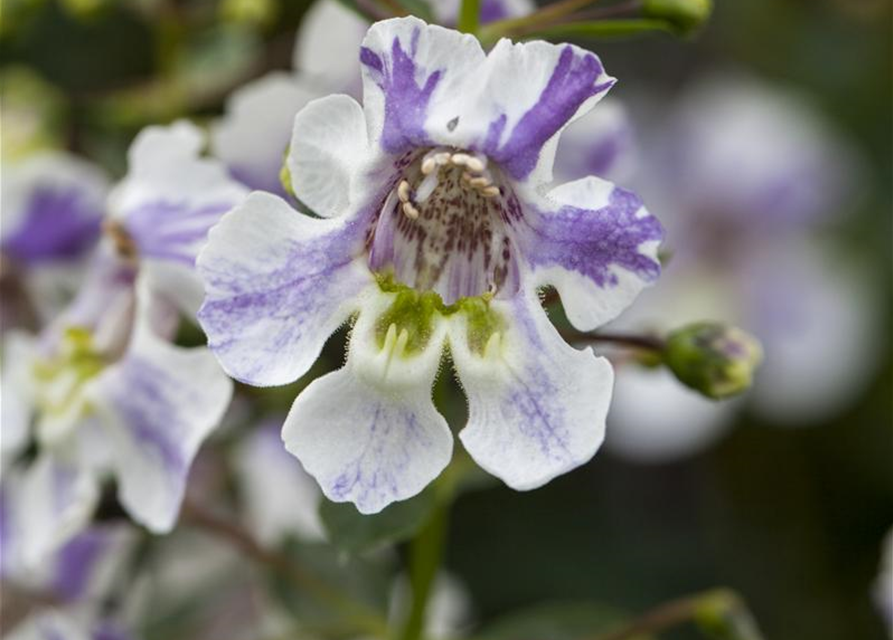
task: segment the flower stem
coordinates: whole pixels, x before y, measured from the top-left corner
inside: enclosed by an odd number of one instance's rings
[[[399,640],[419,640],[423,636],[426,613],[433,587],[442,559],[446,542],[450,508],[452,501],[452,490],[439,497],[439,502],[429,521],[412,541],[410,545],[410,581],[412,592],[411,607]]]
[[[586,344],[598,342],[611,343],[636,349],[658,353],[662,352],[665,347],[665,341],[661,338],[656,336],[643,334],[623,334],[602,332],[592,333],[581,332],[571,329],[564,329],[559,332],[566,341],[573,344]]]
[[[378,613],[366,605],[355,601],[336,590],[316,576],[308,572],[289,556],[280,552],[266,548],[256,541],[252,535],[234,522],[220,517],[194,502],[186,500],[183,505],[182,513],[186,521],[229,543],[248,557],[269,568],[291,582],[297,588],[305,591],[319,600],[338,610],[366,632],[382,637],[387,633],[387,623]]]
[[[656,607],[630,623],[611,632],[594,637],[592,640],[631,640],[646,634],[658,633],[686,622],[695,622],[701,629],[715,637],[731,640],[762,640],[762,636],[742,599],[735,592],[725,589],[717,589],[674,600]]]
[[[465,33],[476,34],[479,27],[480,0],[462,0],[457,26],[458,30]]]
[[[522,17],[497,21],[489,24],[481,30],[481,40],[494,41],[501,37],[516,35],[516,31],[522,31],[534,25],[541,26],[554,22],[598,2],[600,0],[559,0],[546,6],[531,14]]]

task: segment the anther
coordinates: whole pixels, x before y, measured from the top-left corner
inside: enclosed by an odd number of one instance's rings
[[[417,219],[420,215],[418,210],[409,202],[404,202],[402,206],[403,213],[410,219],[413,220]]]
[[[468,181],[471,186],[475,188],[486,188],[492,186],[492,183],[489,178],[480,176],[482,177],[473,177]]]
[[[484,171],[486,167],[485,162],[480,158],[476,156],[468,156],[468,158],[465,162],[465,166],[471,171],[476,173],[480,173]]]
[[[455,165],[460,166],[467,165],[467,162],[472,159],[468,154],[462,153],[456,153],[451,156],[450,161]]]
[[[407,180],[402,180],[398,186],[397,193],[400,201],[404,203],[408,203],[410,199],[410,186]]]
[[[493,185],[482,188],[480,192],[483,196],[488,197],[493,197],[501,195],[501,191],[499,187],[494,185]]]
[[[425,159],[422,163],[421,170],[424,175],[428,175],[437,169],[438,166],[435,157],[430,157]]]

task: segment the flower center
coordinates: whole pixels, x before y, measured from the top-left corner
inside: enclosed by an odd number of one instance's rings
[[[126,260],[135,260],[138,252],[136,243],[130,233],[123,224],[114,219],[108,218],[103,221],[103,232],[110,238],[115,249],[119,256]]]
[[[517,284],[517,268],[514,261],[515,251],[510,234],[512,223],[521,215],[518,201],[503,178],[501,170],[482,155],[438,147],[415,155],[409,159],[394,187],[384,200],[371,242],[370,267],[377,272],[392,271],[396,280],[419,291],[435,291],[448,306],[461,298],[515,291]]]

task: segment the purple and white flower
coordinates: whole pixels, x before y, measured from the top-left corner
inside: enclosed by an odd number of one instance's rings
[[[110,213],[104,223],[105,235],[94,256],[81,290],[64,312],[35,339],[19,333],[9,336],[4,351],[4,384],[3,431],[26,443],[32,427],[39,453],[33,463],[14,463],[8,480],[10,519],[21,531],[23,563],[31,567],[86,525],[98,499],[98,483],[109,472],[117,479],[119,501],[133,518],[155,532],[169,532],[176,519],[190,466],[200,444],[220,420],[229,402],[233,386],[206,348],[181,349],[172,343],[182,313],[193,314],[201,285],[194,270],[195,257],[211,225],[244,196],[244,188],[232,181],[220,163],[198,157],[203,138],[191,124],[179,123],[167,128],[151,128],[139,135],[130,151],[130,171],[110,196]]]
[[[75,291],[87,256],[97,243],[109,185],[104,172],[86,160],[61,152],[41,152],[4,166],[2,181],[2,222],[0,226],[0,255],[2,259],[3,277],[26,299],[18,300],[4,296],[3,329],[33,322],[46,321],[61,309]],[[31,313],[37,318],[27,318]]]
[[[613,376],[607,360],[568,346],[548,320],[537,291],[548,284],[557,288],[572,324],[588,331],[615,317],[660,272],[656,251],[663,230],[634,194],[593,177],[549,189],[558,134],[570,121],[592,108],[614,83],[594,54],[569,45],[499,43],[486,55],[475,38],[408,18],[373,24],[361,50],[365,106],[342,94],[311,102],[296,118],[287,165],[295,194],[320,217],[303,216],[275,195],[256,192],[215,226],[198,261],[208,294],[198,317],[223,368],[235,378],[259,386],[287,384],[308,372],[330,334],[356,314],[346,366],[311,383],[296,400],[282,431],[286,444],[331,500],[353,502],[366,514],[416,494],[438,475],[451,458],[453,435],[431,401],[431,387],[447,347],[470,404],[469,421],[459,438],[481,466],[518,490],[535,488],[591,459],[602,441]]]

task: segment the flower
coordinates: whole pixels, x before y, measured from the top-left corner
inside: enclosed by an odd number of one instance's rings
[[[332,501],[353,501],[362,513],[377,512],[393,501],[412,497],[438,475],[452,456],[452,433],[431,401],[431,388],[446,347],[469,401],[469,421],[459,436],[475,461],[515,489],[532,489],[589,460],[601,443],[613,376],[607,360],[568,346],[548,320],[536,292],[545,285],[556,286],[572,324],[588,331],[614,317],[660,272],[656,252],[662,229],[634,194],[594,177],[548,189],[557,134],[571,119],[591,108],[614,83],[594,54],[569,45],[498,43],[488,56],[473,37],[405,17],[373,24],[362,47],[365,107],[340,94],[311,102],[297,115],[287,164],[295,194],[321,218],[302,216],[276,195],[253,193],[214,228],[197,263],[208,293],[198,317],[224,370],[241,381],[260,386],[288,384],[308,371],[331,333],[356,313],[345,367],[315,380],[297,397],[283,428],[283,440]]]
[[[727,73],[722,79],[708,79],[692,86],[662,120],[662,131],[642,136],[644,166],[634,182],[647,196],[662,203],[671,259],[664,272],[661,287],[648,291],[618,323],[631,330],[665,330],[708,319],[743,327],[762,342],[766,356],[744,401],[762,417],[780,424],[805,424],[823,420],[847,406],[872,374],[879,335],[872,293],[872,276],[856,260],[839,260],[827,242],[817,242],[818,233],[841,221],[851,212],[859,165],[848,145],[803,101],[776,87]],[[608,447],[626,457],[651,460],[669,459],[698,452],[722,435],[744,402],[713,403],[676,384],[666,371],[625,367],[617,377],[614,406],[608,430]],[[662,401],[653,405],[639,400],[659,393]],[[830,359],[836,363],[832,369],[822,364]]]
[[[181,313],[194,314],[196,290],[202,288],[194,271],[195,256],[211,224],[244,196],[245,190],[231,180],[220,163],[197,157],[203,139],[193,126],[181,122],[167,128],[150,128],[139,135],[130,150],[130,171],[109,197],[109,215],[104,222],[105,233],[89,267],[85,282],[71,304],[36,338],[19,331],[4,336],[3,378],[14,387],[3,398],[3,434],[12,433],[19,448],[27,445],[32,422],[39,451],[33,463],[15,462],[3,482],[16,488],[8,506],[22,543],[23,563],[31,567],[86,525],[98,500],[98,481],[109,471],[117,477],[119,501],[134,519],[156,532],[170,531],[176,519],[191,462],[201,442],[219,421],[231,397],[232,385],[206,348],[185,349],[172,344]],[[15,459],[17,451],[3,449],[4,457]]]
[[[0,229],[0,256],[3,266],[4,296],[3,329],[47,320],[57,314],[72,295],[86,258],[99,239],[101,221],[109,185],[106,176],[100,169],[89,162],[67,153],[43,151],[5,165],[2,177],[2,225]]]

